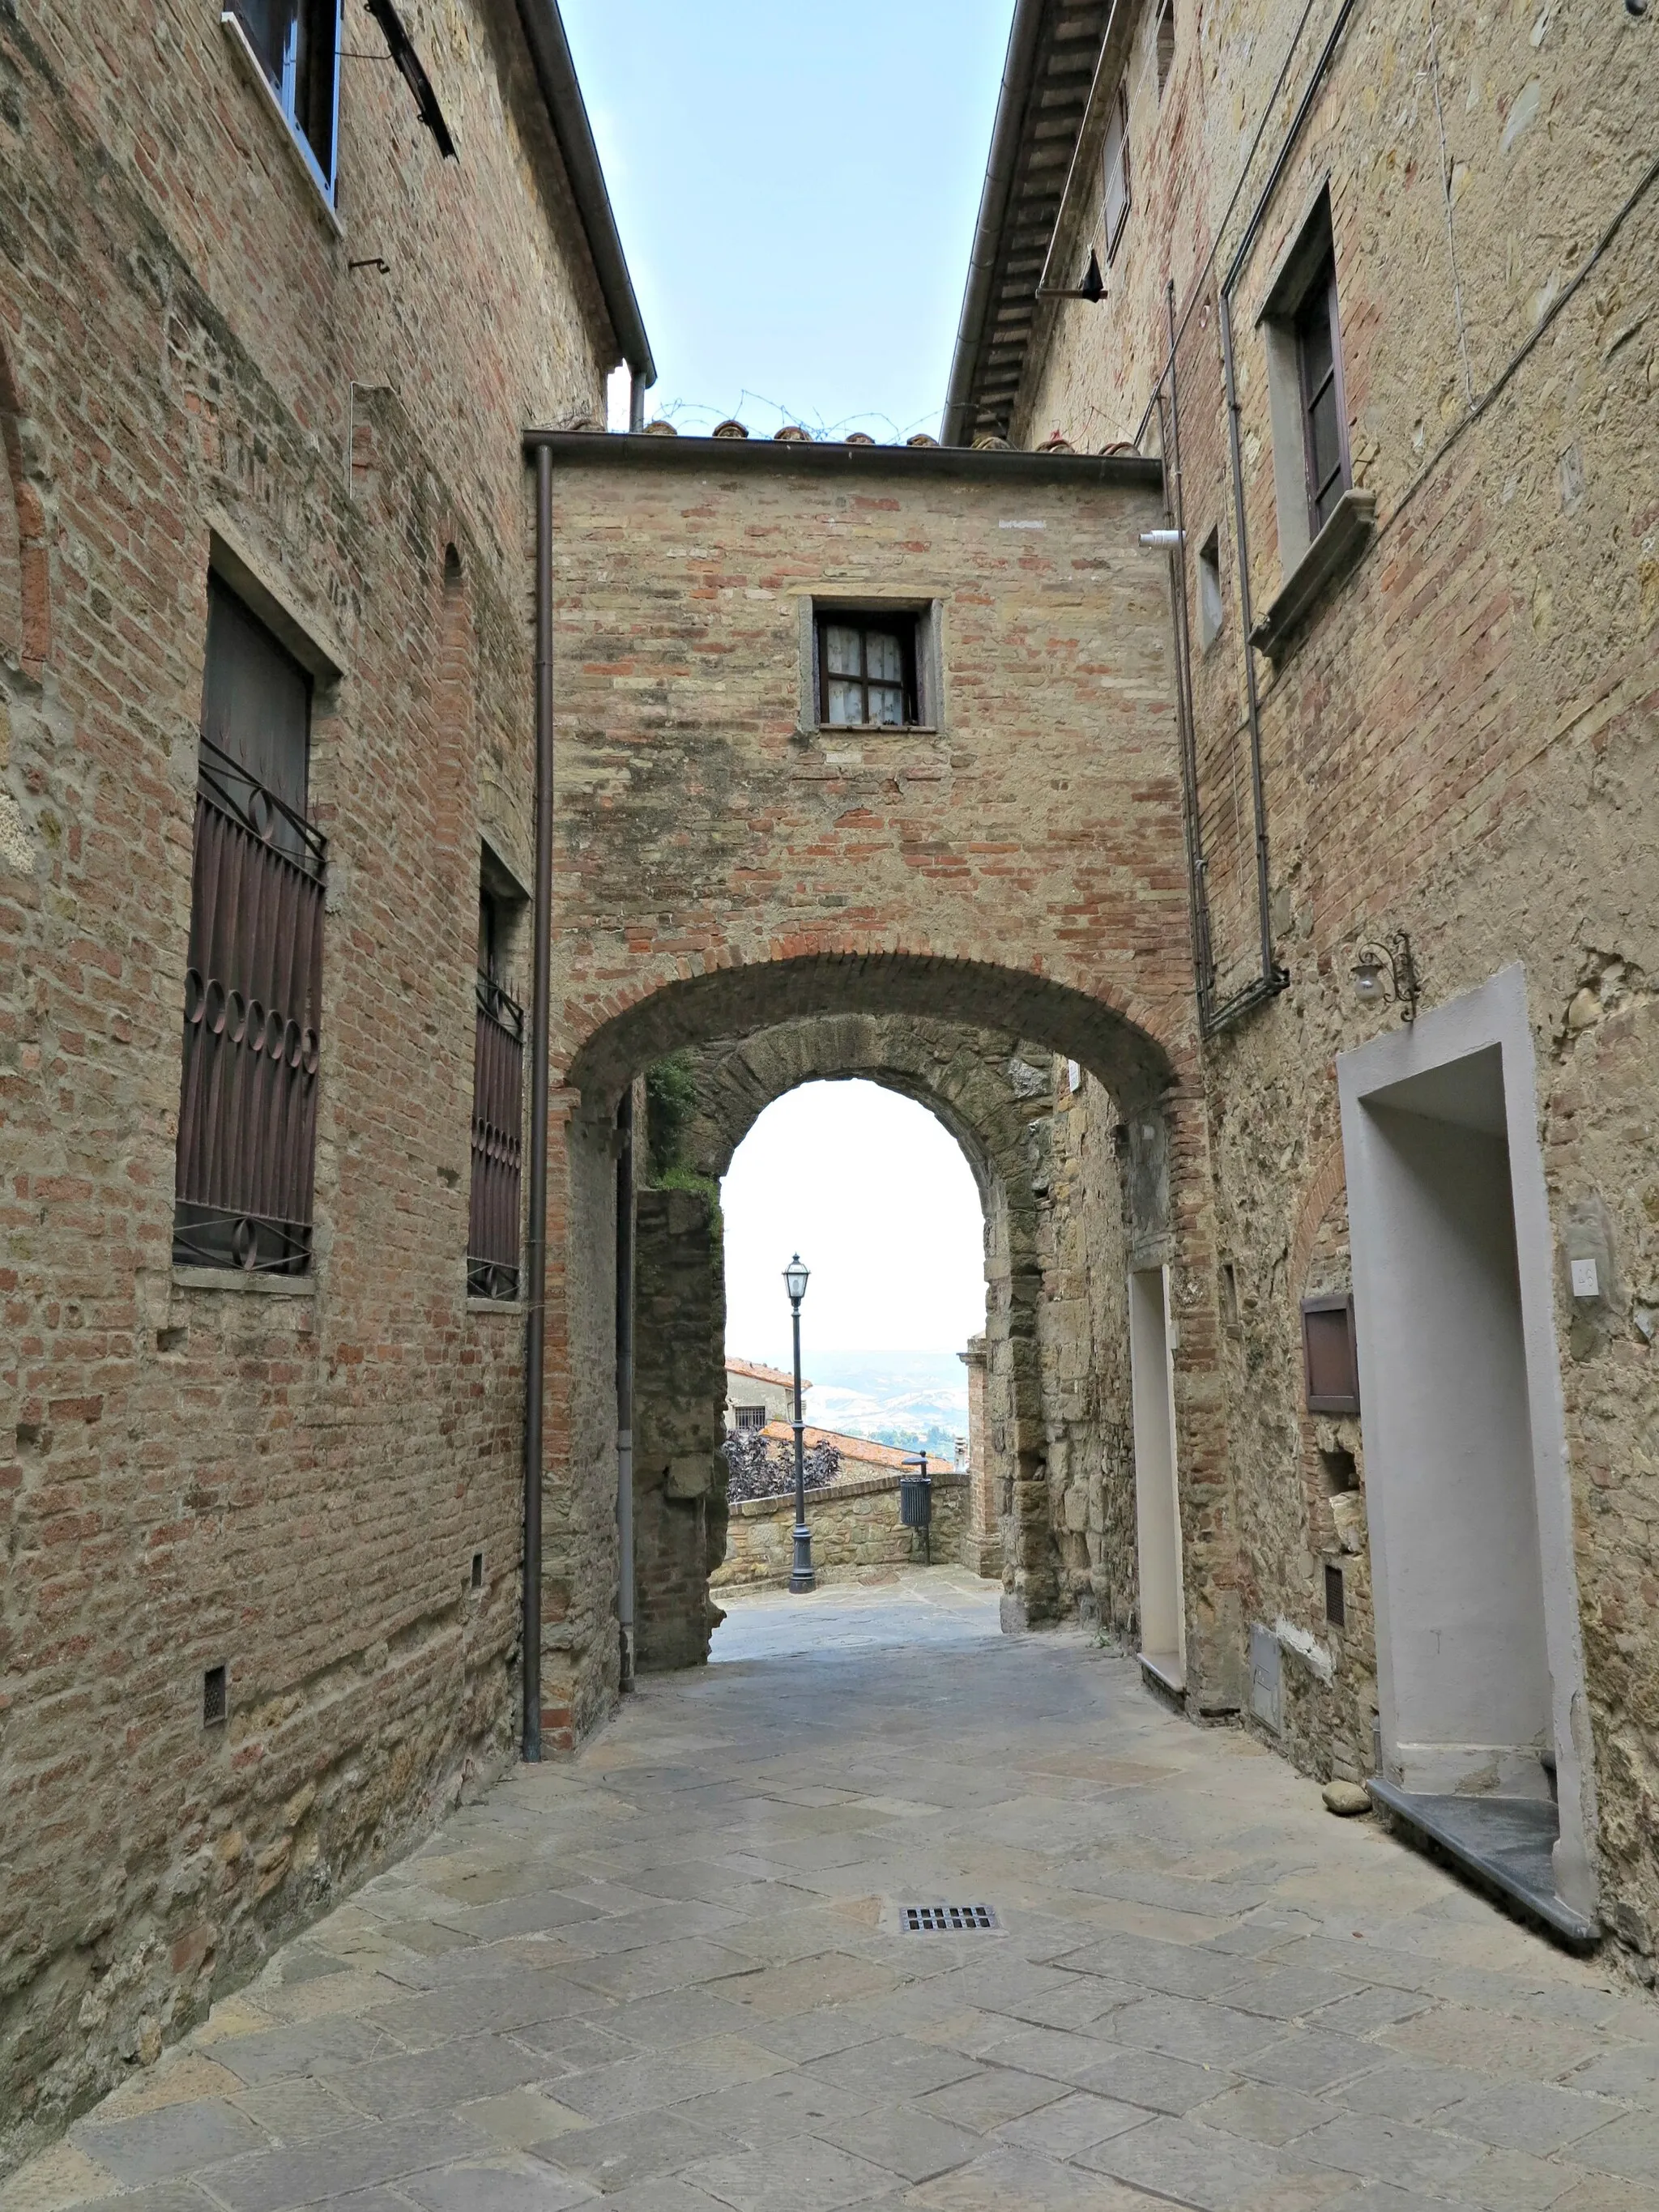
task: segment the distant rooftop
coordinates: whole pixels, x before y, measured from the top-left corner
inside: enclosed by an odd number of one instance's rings
[[[793,1389],[793,1379],[792,1375],[764,1364],[727,1356],[725,1364],[728,1376],[737,1376],[775,1386]],[[802,1388],[804,1391],[813,1386],[803,1378]]]

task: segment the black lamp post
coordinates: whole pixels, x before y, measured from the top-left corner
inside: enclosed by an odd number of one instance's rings
[[[784,1273],[784,1283],[792,1304],[793,1346],[793,1431],[796,1512],[790,1590],[797,1595],[815,1589],[816,1577],[811,1558],[811,1532],[805,1522],[804,1444],[800,1338],[800,1310],[810,1274],[796,1254]]]

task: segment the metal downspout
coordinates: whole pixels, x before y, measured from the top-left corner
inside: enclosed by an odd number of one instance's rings
[[[645,422],[647,379],[636,369],[630,377],[629,414],[629,432],[637,434],[645,430]]]
[[[634,1100],[632,1084],[623,1092],[617,1115],[618,1139],[616,1198],[616,1347],[617,1443],[617,1516],[619,1559],[618,1609],[621,1688],[627,1690],[634,1686],[635,1652],[635,1597],[633,1476],[633,1416],[635,1350]]]
[[[531,1038],[532,1093],[526,1267],[522,1607],[523,1758],[530,1763],[542,1759],[541,1655],[542,1490],[543,1480],[554,758],[553,670],[552,453],[544,445],[536,448],[535,624],[536,811]]]

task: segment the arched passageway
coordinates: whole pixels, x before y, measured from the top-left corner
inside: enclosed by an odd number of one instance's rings
[[[586,1334],[566,1352],[575,1442],[569,1500],[582,1506],[559,1526],[553,1633],[591,1668],[589,1695],[600,1698],[616,1637],[594,1620],[581,1653],[566,1594],[622,1583],[615,1533],[615,1346],[591,1318],[613,1310],[618,1106],[628,1093],[643,1112],[645,1069],[678,1054],[694,1102],[677,1137],[678,1189],[650,1189],[642,1144],[635,1150],[640,1392],[634,1407],[636,1509],[679,1522],[682,1554],[640,1597],[642,1663],[694,1662],[707,1650],[706,1575],[720,1557],[723,1514],[719,1459],[725,1392],[720,1256],[714,1207],[690,1184],[715,1185],[761,1112],[803,1082],[860,1076],[926,1105],[963,1146],[986,1207],[986,1436],[1008,1627],[1023,1629],[1077,1610],[1129,1628],[1138,1610],[1127,1292],[1131,1271],[1172,1266],[1179,1210],[1200,1213],[1182,1186],[1191,1124],[1167,1054],[1155,1038],[1109,1005],[1048,981],[988,966],[889,957],[812,957],[713,974],[673,985],[613,1018],[575,1054],[566,1089],[571,1216],[564,1310]],[[1222,1522],[1205,1389],[1179,1390],[1193,1545],[1210,1546]],[[1178,1356],[1194,1375],[1212,1358],[1206,1279],[1177,1268],[1174,1303],[1194,1317]]]

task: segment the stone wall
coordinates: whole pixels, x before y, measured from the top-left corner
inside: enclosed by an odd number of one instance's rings
[[[702,1663],[715,1619],[708,1601],[708,1577],[726,1551],[726,1465],[720,1448],[723,1437],[725,1305],[720,1225],[714,1201],[695,1191],[642,1189],[637,1194],[634,1499],[637,1666],[643,1671]]]
[[[465,1273],[479,840],[528,881],[532,763],[522,423],[594,410],[612,350],[549,125],[511,10],[451,0],[424,14],[421,42],[462,153],[442,166],[395,70],[347,66],[341,108],[342,229],[334,228],[279,125],[238,70],[218,10],[46,4],[0,10],[0,225],[8,241],[0,352],[0,1106],[6,1125],[0,1264],[0,2166],[157,2050],[265,1952],[510,1755],[516,1722],[523,1317],[467,1301]],[[169,1249],[210,563],[252,580],[340,673],[318,685],[312,745],[312,811],[330,841],[313,1271],[289,1284],[174,1273]],[[204,1671],[228,1668],[228,1723],[204,1727]],[[385,251],[391,275],[347,262]]]
[[[922,1563],[925,1549],[921,1534],[901,1525],[898,1475],[887,1474],[835,1482],[809,1493],[807,1506],[815,1570],[820,1583],[856,1579],[868,1571]],[[732,1506],[724,1560],[713,1577],[714,1589],[787,1585],[793,1565],[793,1494],[790,1492],[739,1502]],[[935,1565],[963,1564],[977,1571],[968,1554],[968,1477],[964,1472],[948,1470],[933,1476],[932,1559]]]
[[[1286,575],[1261,307],[1318,189],[1330,191],[1353,483],[1376,498],[1374,533],[1284,651],[1258,661],[1273,946],[1289,988],[1206,1052],[1241,1593],[1250,1619],[1317,1650],[1319,1667],[1285,1656],[1283,1743],[1316,1774],[1370,1770],[1376,1677],[1360,1425],[1310,1419],[1301,1394],[1300,1298],[1346,1280],[1347,1231],[1334,1060],[1398,1019],[1397,1007],[1362,1006],[1349,980],[1357,945],[1407,929],[1431,1008],[1522,963],[1539,1061],[1538,1121],[1559,1258],[1554,1294],[1595,1774],[1582,1813],[1599,1837],[1602,1912],[1647,1978],[1659,1934],[1659,1613],[1650,1534],[1659,1500],[1653,1421],[1659,1218],[1648,1108],[1659,1080],[1659,940],[1650,890],[1659,740],[1659,495],[1653,457],[1659,377],[1659,199],[1650,168],[1656,18],[1615,7],[1559,11],[1505,4],[1437,13],[1425,0],[1386,0],[1353,13],[1322,81],[1314,71],[1336,10],[1299,11],[1279,0],[1233,0],[1176,12],[1176,68],[1164,88],[1152,64],[1155,9],[1127,19],[1133,208],[1110,270],[1110,310],[1045,309],[1017,416],[1019,437],[1171,444],[1171,420],[1145,410],[1170,350],[1170,286],[1174,291],[1198,785],[1218,973],[1224,988],[1257,958],[1237,507],[1231,493],[1216,282],[1238,263],[1233,311],[1249,585],[1259,617]],[[1200,650],[1195,553],[1216,529],[1224,607],[1213,644]],[[1604,1263],[1602,1295],[1575,1304],[1565,1262],[1583,1237]],[[1061,223],[1069,252],[1100,240],[1100,193],[1091,182]],[[1325,1567],[1345,1576],[1347,1626],[1326,1622]],[[1285,153],[1285,124],[1307,89],[1307,127]]]

